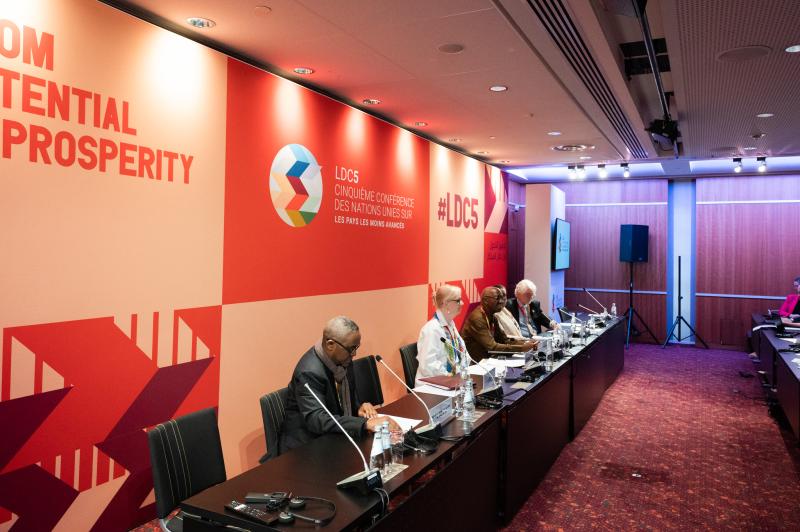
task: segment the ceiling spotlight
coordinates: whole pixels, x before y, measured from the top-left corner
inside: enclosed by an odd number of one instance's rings
[[[550,131],[546,133],[548,134],[546,135],[553,136],[560,136],[562,133],[559,131]]]
[[[760,113],[756,115],[756,117],[761,118],[769,118],[774,116],[774,113]]]
[[[366,105],[377,105],[381,103],[381,100],[372,98],[362,99],[362,103]]]
[[[204,29],[213,28],[216,24],[213,20],[201,17],[191,17],[186,19],[187,23],[195,28],[200,29]]]
[[[577,169],[576,170],[577,176],[579,179],[583,179],[586,175],[584,165],[577,165]]]
[[[428,125],[428,123],[423,121],[418,121],[413,124],[417,127],[424,127]]]
[[[495,92],[503,92],[508,90],[508,87],[504,85],[494,85],[489,88],[490,91]]]
[[[741,148],[746,151],[753,151],[757,150],[757,148],[753,146],[748,146]]]
[[[488,137],[491,141],[492,140],[496,139],[496,136],[492,135]]]
[[[302,75],[309,75],[313,73],[315,71],[311,68],[305,67],[297,67],[292,70],[297,74]]]
[[[476,154],[481,155],[486,155],[490,153],[487,151],[477,151]]]
[[[589,160],[593,158],[590,156],[580,156],[579,159],[582,160]]]
[[[623,170],[623,177],[625,178],[629,178],[630,176],[630,172],[628,163],[623,163],[622,162],[621,167]]]
[[[800,52],[800,44],[796,44],[798,45],[793,45],[786,48],[785,47],[785,52],[790,53],[796,53]]]
[[[605,164],[599,164],[598,167],[598,173],[599,177],[605,179],[608,175],[608,173],[605,167]]]
[[[463,140],[460,138],[451,138],[447,140],[449,141],[447,142],[456,143],[460,142]]]
[[[762,173],[766,172],[767,168],[766,157],[757,157],[758,167],[758,172]]]
[[[568,168],[568,175],[569,179],[575,179],[577,174],[576,173],[576,167],[573,165],[569,165]]]
[[[735,158],[732,159],[735,165],[734,168],[734,172],[737,173],[741,173],[742,169],[742,159],[739,157]]]
[[[509,160],[500,160],[499,163],[501,163],[506,164],[512,162]]]

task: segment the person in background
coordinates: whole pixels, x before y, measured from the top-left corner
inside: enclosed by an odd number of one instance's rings
[[[503,308],[495,314],[498,325],[508,339],[521,339],[525,338],[520,328],[520,324],[513,314],[507,309],[507,292],[505,286],[498,284],[493,286],[500,291]],[[526,337],[530,338],[530,334]]]
[[[432,318],[421,329],[417,343],[417,353],[418,366],[415,378],[457,374],[461,360],[462,354],[466,349],[464,341],[461,337],[453,320],[460,312],[463,306],[460,287],[445,284],[436,289],[433,298],[433,302],[436,310]]]
[[[527,279],[523,279],[516,285],[515,292],[515,297],[507,301],[506,307],[518,324],[522,335],[526,338],[530,338],[536,334],[541,333],[542,328],[549,329],[554,329],[558,328],[557,322],[551,319],[541,311],[540,302],[535,299],[536,293],[536,285],[531,281]]]
[[[496,313],[500,311],[504,304],[504,300],[500,291],[497,287],[491,286],[483,290],[481,296],[481,304],[469,314],[462,327],[461,331],[467,350],[475,361],[479,361],[488,356],[490,351],[499,351],[511,353],[527,351],[538,347],[538,342],[509,339],[497,324]]]
[[[800,312],[800,308],[798,308],[798,302],[800,299],[800,275],[794,279],[793,283],[794,293],[788,295],[779,310],[779,314],[782,318],[786,317],[791,318],[797,317]]]
[[[385,416],[379,416],[374,406],[367,402],[359,402],[353,376],[349,370],[351,362],[360,345],[361,335],[357,323],[344,316],[338,316],[330,320],[324,328],[321,339],[300,358],[290,381],[284,422],[281,435],[280,449],[284,451],[304,444],[326,433],[341,433],[339,428],[306,388],[306,382],[351,437],[358,438],[368,431],[375,431],[384,421],[388,421],[391,429],[401,429],[394,420]]]

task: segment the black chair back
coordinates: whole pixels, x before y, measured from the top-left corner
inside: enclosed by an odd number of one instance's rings
[[[567,307],[563,306],[558,308],[559,314],[562,322],[565,323],[569,323],[571,320],[571,314],[567,308]]]
[[[163,521],[178,505],[181,501],[211,486],[226,481],[226,474],[215,408],[208,408],[176,418],[158,425],[147,433],[152,469],[158,519],[162,520],[162,527],[170,525]]]
[[[404,374],[406,383],[410,388],[414,388],[417,370],[419,364],[417,359],[418,349],[416,343],[411,343],[400,347],[400,351]]]
[[[355,381],[355,385],[359,398],[363,402],[369,402],[374,405],[382,405],[384,401],[382,390],[375,357],[371,355],[354,359],[352,363],[352,371]]]
[[[260,398],[260,402],[266,442],[267,451],[265,455],[260,458],[259,462],[264,462],[280,455],[280,438],[285,417],[285,405],[287,401],[289,391],[288,388],[283,388],[265,395]]]

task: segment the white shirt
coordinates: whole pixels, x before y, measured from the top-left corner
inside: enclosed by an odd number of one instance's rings
[[[447,322],[447,329],[444,325],[446,321],[441,311],[437,310],[435,316],[422,327],[417,344],[418,351],[417,358],[419,364],[415,379],[440,375],[449,375],[458,370],[456,361],[451,359],[448,355],[448,348],[440,339],[445,338],[450,344],[455,339],[460,349],[466,351],[464,343],[453,321]],[[448,362],[454,370],[448,372]]]

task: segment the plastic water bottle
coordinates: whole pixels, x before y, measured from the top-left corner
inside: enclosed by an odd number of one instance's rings
[[[473,380],[469,376],[465,382],[465,393],[463,403],[463,419],[470,421],[474,419],[475,409],[475,403],[473,385]]]
[[[383,451],[383,455],[384,469],[387,471],[391,464],[391,439],[388,424],[388,422],[383,422],[381,430],[381,436]]]
[[[616,304],[614,303],[612,303],[611,312],[612,317],[616,317],[617,315],[617,311]]]
[[[376,431],[374,434],[373,443],[370,459],[370,468],[382,470],[384,466],[384,458],[382,436],[382,426],[381,429]]]

